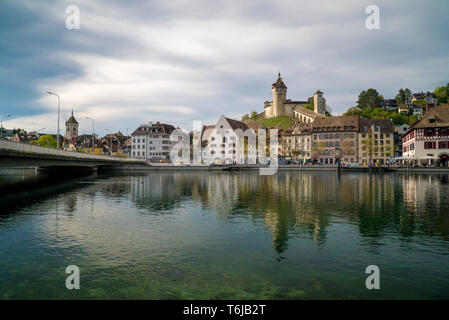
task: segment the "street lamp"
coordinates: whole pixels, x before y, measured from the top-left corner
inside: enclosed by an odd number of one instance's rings
[[[58,99],[58,114],[57,131],[57,149],[59,149],[59,126],[60,110],[60,99],[59,95],[56,94],[52,92],[48,91],[45,92],[48,93],[48,94],[56,96]]]
[[[95,140],[94,127],[94,119],[90,117],[86,116],[86,119],[92,120],[92,151],[94,154],[95,150],[95,143],[94,145]]]
[[[1,118],[0,133],[0,139],[4,138],[3,137],[3,127],[2,123],[3,125],[3,120],[7,118],[11,117],[11,115],[7,115]]]

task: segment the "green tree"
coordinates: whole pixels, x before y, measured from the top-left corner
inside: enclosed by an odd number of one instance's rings
[[[416,99],[418,100],[414,100],[413,103],[413,104],[417,105],[421,105],[421,107],[425,108],[425,107],[427,103],[428,102],[424,99]]]
[[[449,103],[449,82],[447,85],[442,87],[437,87],[434,91],[435,96],[436,94],[437,100],[437,104],[440,105],[444,105]]]
[[[383,97],[378,93],[376,89],[371,88],[365,91],[364,89],[360,94],[359,94],[357,103],[357,107],[358,107],[363,110],[368,109],[378,108],[380,105],[380,103],[383,99]]]
[[[55,137],[52,136],[54,135],[46,134],[48,135],[44,135],[40,136],[37,142],[32,142],[38,144],[39,146],[52,148],[56,148],[57,146],[57,141]]]
[[[313,103],[308,103],[303,106],[305,109],[306,109],[314,111],[314,107]]]
[[[360,116],[362,112],[362,110],[356,106],[350,108],[342,115],[347,116],[355,115]]]
[[[403,89],[401,88],[395,98],[398,104],[407,104],[411,102],[412,97],[412,93],[410,89],[409,88]]]
[[[242,116],[241,120],[244,121],[248,120],[249,119],[249,115],[247,114],[246,114]]]
[[[257,116],[257,112],[253,110],[251,113],[251,114],[249,118],[251,120],[256,120]]]
[[[18,129],[13,129],[13,134],[20,134],[22,135],[27,134],[27,131],[24,129],[16,128]]]

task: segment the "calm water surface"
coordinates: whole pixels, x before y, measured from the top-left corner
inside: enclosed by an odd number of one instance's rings
[[[449,180],[447,175],[368,174],[281,172],[274,176],[259,176],[257,172],[224,173],[174,172],[154,172],[65,178],[44,176],[25,170],[3,171],[0,175],[0,299],[113,299],[117,298],[144,299],[361,299],[424,299],[449,298]],[[365,287],[365,268],[372,264],[379,266],[381,273],[381,289],[368,291]],[[76,264],[81,270],[81,289],[69,291],[65,287],[65,267]]]

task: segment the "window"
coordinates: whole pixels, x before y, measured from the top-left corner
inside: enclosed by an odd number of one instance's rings
[[[445,149],[449,148],[449,141],[440,141],[438,147],[440,149]]]
[[[436,142],[425,142],[424,145],[424,149],[435,149],[436,147]]]

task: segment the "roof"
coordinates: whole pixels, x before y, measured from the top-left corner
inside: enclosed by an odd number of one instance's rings
[[[226,118],[225,116],[225,118],[230,125],[233,130],[240,129],[243,131],[246,131],[248,128],[247,124],[241,121],[239,121],[234,119]]]
[[[79,124],[75,118],[73,114],[73,110],[70,117],[66,122],[66,124]]]
[[[158,122],[155,123],[146,125],[142,125],[137,128],[130,136],[147,135],[167,134],[171,134],[175,129],[175,127],[171,125],[167,124],[163,124]]]
[[[289,99],[286,99],[284,102],[284,104],[292,104],[296,105],[300,104],[304,105],[308,103],[308,101],[293,101]]]
[[[322,116],[324,117],[318,117],[312,122],[310,124],[312,128],[333,127],[352,127],[355,129],[353,130],[358,130],[359,126],[359,117],[357,116],[340,116],[326,117]]]
[[[449,127],[449,104],[444,106],[436,106],[432,108],[429,112],[411,126],[404,135],[408,133],[414,129],[426,128],[445,127]]]
[[[215,125],[204,125],[202,129],[201,138],[201,147],[203,147],[207,146],[209,137],[215,127]]]
[[[428,97],[436,98],[436,95],[433,93],[429,92],[423,93],[425,92],[421,92],[419,93],[414,93],[413,92],[412,97],[419,100],[422,99],[426,99],[424,98]]]
[[[308,134],[311,130],[312,127],[310,123],[300,123],[298,124],[294,124],[288,128],[280,131],[280,134],[284,136],[294,135],[299,134],[299,135]]]
[[[83,134],[76,137],[75,138],[75,143],[78,145],[83,145],[83,143],[85,147],[92,147],[92,134]],[[100,140],[96,135],[95,137],[95,148],[103,147],[101,146]]]
[[[287,89],[287,87],[284,83],[280,74],[279,72],[278,77],[278,78],[272,85],[273,88],[283,88]]]
[[[295,111],[303,113],[307,115],[308,116],[315,118],[321,117],[325,117],[324,115],[317,113],[313,111],[300,106],[298,106],[294,108]]]
[[[376,119],[360,118],[359,121],[359,127],[361,132],[366,132],[370,130],[373,125],[377,125],[380,129],[379,133],[393,133],[394,131],[394,127],[392,122],[388,119]]]

